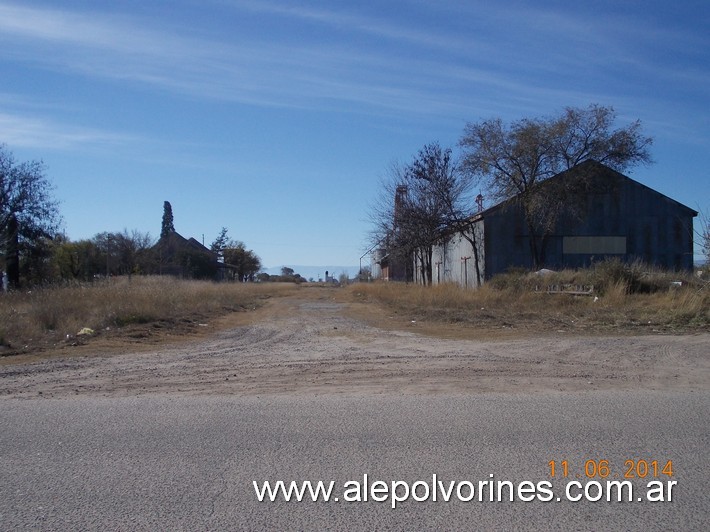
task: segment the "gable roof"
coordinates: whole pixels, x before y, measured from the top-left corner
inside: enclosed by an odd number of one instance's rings
[[[175,231],[172,231],[167,235],[159,239],[155,246],[156,249],[175,251],[178,249],[188,250],[209,255],[217,261],[217,254],[202,244],[194,238],[187,239]]]
[[[610,167],[595,160],[586,160],[571,168],[542,181],[535,185],[535,188],[549,187],[563,180],[580,178],[592,176],[596,179],[601,179],[605,178],[620,181],[626,180],[636,186],[646,190],[673,204],[678,208],[686,210],[688,215],[692,217],[696,217],[698,212],[683,204],[617,171]],[[521,194],[518,194],[486,209],[476,214],[471,217],[472,221],[476,221],[505,207],[516,201],[520,198]]]

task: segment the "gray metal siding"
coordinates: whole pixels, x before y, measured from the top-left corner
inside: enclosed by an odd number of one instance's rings
[[[561,219],[554,232],[545,239],[544,246],[545,257],[544,266],[553,269],[586,267],[597,261],[610,257],[618,257],[627,262],[639,260],[655,266],[671,269],[692,269],[692,222],[695,212],[655,191],[619,174],[610,171],[599,177],[600,189],[588,195],[582,219]],[[486,279],[513,267],[532,268],[528,233],[521,208],[514,202],[509,202],[485,217]],[[618,253],[619,248],[587,253],[564,253],[564,237],[589,237],[620,241],[624,237],[626,244],[626,253]]]
[[[479,286],[475,260],[476,254],[470,241],[459,233],[454,233],[447,236],[445,240],[434,247],[432,257],[433,267],[432,284],[455,283],[465,287],[474,288]],[[485,278],[485,269],[483,236],[483,222],[473,223],[473,231],[475,231],[475,238],[471,237],[473,233],[470,230],[466,236],[478,243],[478,266],[482,282]],[[421,283],[421,278],[416,280]]]
[[[544,239],[544,267],[554,269],[587,267],[608,257],[617,257],[626,262],[638,260],[667,269],[691,270],[693,266],[693,219],[697,212],[627,177],[597,163],[590,163],[582,171],[593,171],[594,181],[578,217],[567,216],[560,219],[553,232]],[[534,266],[530,250],[530,237],[521,207],[514,199],[485,210],[476,223],[478,238],[481,242],[480,265],[485,280],[515,267],[530,269]],[[470,243],[459,237],[453,236],[435,249],[434,264],[440,262],[439,276],[434,272],[434,282],[455,282],[465,286],[470,270],[462,270],[461,257],[472,256]],[[565,174],[551,179],[567,178]],[[538,238],[538,245],[543,247],[543,242]]]

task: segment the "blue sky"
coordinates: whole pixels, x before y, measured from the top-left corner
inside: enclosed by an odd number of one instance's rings
[[[223,226],[260,256],[265,266],[336,264],[356,266],[368,243],[368,211],[392,162],[410,160],[423,145],[435,141],[455,149],[466,123],[494,117],[510,120],[557,114],[566,106],[612,105],[623,124],[640,118],[646,133],[654,137],[654,165],[633,170],[628,175],[699,211],[710,211],[710,4],[706,1],[660,1],[418,1],[153,0],[104,2],[94,0],[0,1],[0,140],[20,160],[43,159],[71,239],[88,238],[99,232],[137,229],[158,236],[164,200],[171,201],[178,233],[211,243]]]

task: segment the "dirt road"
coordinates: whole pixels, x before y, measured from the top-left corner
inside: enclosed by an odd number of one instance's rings
[[[468,335],[474,339],[455,340],[421,334],[432,328],[400,317],[390,317],[384,309],[340,301],[334,289],[305,289],[286,297],[273,298],[262,308],[248,314],[234,315],[219,323],[205,325],[208,333],[197,339],[161,346],[155,350],[116,354],[91,344],[79,348],[69,356],[51,356],[37,361],[5,364],[0,367],[0,394],[5,397],[61,397],[70,395],[125,396],[152,394],[257,396],[267,394],[468,394],[486,392],[519,392],[605,390],[707,390],[710,386],[710,335],[572,336],[568,333],[547,333],[543,335],[477,339],[475,331]]]
[[[460,330],[418,321],[370,304],[352,303],[334,289],[306,289],[272,299],[263,308],[202,325],[200,338],[126,348],[126,339],[95,337],[88,344],[31,360],[6,357],[0,368],[0,517],[5,529],[255,530],[294,529],[547,529],[700,530],[708,528],[706,477],[710,334],[678,336],[573,336],[569,333],[540,334]],[[554,502],[404,502],[395,510],[383,502],[337,502],[350,479],[405,480],[414,486],[434,476],[449,482],[495,478],[517,482],[547,480],[554,486]],[[549,461],[565,459],[579,480],[588,461],[603,459],[612,465],[616,479],[629,459],[672,461],[676,488],[671,505],[643,501],[645,479],[635,479],[633,502],[571,502],[565,498],[566,479],[550,474]],[[335,484],[335,500],[258,502],[254,482],[320,480]]]

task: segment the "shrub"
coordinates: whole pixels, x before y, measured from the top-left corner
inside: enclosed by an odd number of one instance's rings
[[[528,279],[530,272],[523,268],[509,268],[505,273],[494,276],[488,283],[491,288],[498,290],[520,290],[527,289],[529,284]]]
[[[674,282],[680,281],[685,285],[698,286],[698,279],[686,273],[672,272],[652,267],[640,261],[636,261],[629,264],[624,263],[618,259],[608,259],[594,264],[592,271],[592,277],[595,288],[602,294],[612,288],[618,291],[620,284],[625,286],[628,294],[649,294],[666,291],[672,286]]]

